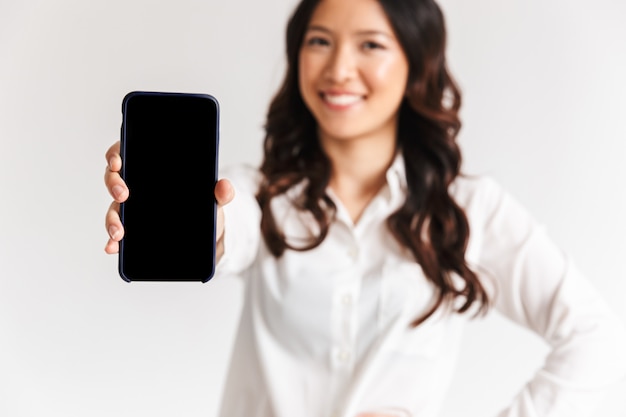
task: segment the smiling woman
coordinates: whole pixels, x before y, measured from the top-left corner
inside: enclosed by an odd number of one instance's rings
[[[304,102],[317,122],[319,141],[324,153],[332,159],[347,157],[341,164],[336,164],[335,169],[360,170],[359,166],[349,162],[365,161],[369,164],[378,164],[377,170],[361,170],[370,173],[367,178],[360,178],[356,182],[349,176],[333,175],[331,185],[338,198],[342,200],[352,219],[356,222],[370,200],[382,186],[381,177],[375,171],[382,172],[387,168],[396,148],[395,142],[398,110],[405,94],[408,74],[408,61],[380,5],[375,2],[369,2],[356,10],[351,2],[328,2],[321,3],[314,13],[303,39],[299,55],[299,88]],[[351,155],[352,152],[367,152],[359,155]]]
[[[474,315],[495,310],[544,339],[551,350],[542,369],[500,413],[500,417],[583,417],[592,416],[605,390],[626,374],[624,327],[568,256],[564,255],[527,210],[490,177],[468,177],[461,172],[461,153],[456,141],[460,126],[460,91],[448,71],[445,57],[446,33],[442,12],[433,0],[301,0],[287,26],[287,72],[268,110],[263,160],[259,169],[239,168],[224,171],[214,190],[219,207],[218,243],[222,249],[215,276],[237,274],[245,277],[245,300],[225,388],[221,415],[225,417],[437,417],[453,377],[463,328]],[[108,151],[107,187],[111,192],[119,186],[125,193],[113,196],[119,202],[131,197],[118,173],[121,162],[117,144]],[[107,228],[122,230],[116,203],[107,214]],[[111,232],[106,251],[116,253],[121,234]]]
[[[299,86],[304,102],[317,121],[322,145],[327,153],[337,140],[366,140],[387,151],[383,154],[390,155],[394,149],[398,110],[406,92],[409,68],[408,61],[380,4],[376,2],[368,2],[355,10],[353,2],[325,1],[320,4],[313,14],[303,40],[299,56]]]

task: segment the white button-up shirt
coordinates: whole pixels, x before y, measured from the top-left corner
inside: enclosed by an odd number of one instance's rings
[[[328,190],[339,210],[322,245],[306,252],[287,250],[281,258],[274,258],[264,244],[259,228],[260,210],[254,198],[260,177],[254,169],[239,167],[221,173],[235,185],[236,197],[225,209],[225,254],[218,266],[216,276],[239,275],[246,281],[244,303],[225,387],[221,417],[355,417],[362,412],[382,412],[391,416],[436,417],[451,379],[464,325],[471,317],[442,309],[415,329],[408,324],[427,310],[433,301],[434,289],[408,250],[400,246],[386,227],[386,218],[402,205],[407,191],[402,157],[398,157],[387,173],[387,183],[354,225],[340,201]],[[602,389],[624,375],[626,343],[623,327],[598,294],[527,212],[491,179],[458,177],[450,192],[468,216],[471,235],[465,258],[490,292],[495,308],[513,321],[539,334],[553,349],[542,368],[500,417],[580,417],[590,415]],[[300,189],[296,187],[273,202],[274,216],[290,242],[298,244],[318,228],[308,215],[297,211],[291,203]]]

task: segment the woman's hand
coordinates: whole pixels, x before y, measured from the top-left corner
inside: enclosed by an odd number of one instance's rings
[[[107,166],[104,178],[105,184],[110,194],[114,200],[111,204],[106,214],[105,224],[109,237],[108,241],[105,247],[105,252],[111,254],[119,252],[119,241],[123,238],[124,230],[119,215],[120,203],[125,202],[129,195],[129,191],[124,181],[119,174],[122,164],[120,153],[120,141],[116,141],[107,151],[106,154]]]
[[[128,199],[129,195],[129,190],[119,173],[122,166],[122,162],[120,154],[120,141],[116,141],[107,151],[106,154],[107,166],[104,178],[105,184],[114,201],[110,205],[105,217],[105,226],[109,236],[108,242],[105,247],[105,252],[109,254],[114,254],[119,252],[119,241],[124,237],[124,229],[120,217],[120,204]],[[215,197],[218,205],[216,237],[216,259],[219,260],[223,254],[224,250],[223,240],[224,238],[224,221],[223,206],[229,203],[234,198],[234,189],[228,180],[222,179],[216,183],[214,190]]]

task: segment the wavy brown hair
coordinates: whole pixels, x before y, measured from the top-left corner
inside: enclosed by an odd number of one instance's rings
[[[456,140],[461,124],[458,114],[461,103],[460,91],[447,69],[445,57],[446,33],[442,12],[434,0],[379,0],[409,61],[409,76],[406,95],[399,108],[397,146],[404,156],[408,194],[403,205],[387,219],[388,228],[398,242],[409,249],[437,291],[434,302],[427,312],[412,323],[416,327],[443,305],[459,298],[464,301],[455,310],[464,314],[476,301],[479,306],[478,312],[487,311],[489,299],[486,291],[465,260],[465,252],[469,237],[469,224],[464,211],[449,194],[448,187],[460,173],[462,157]],[[302,99],[298,85],[298,61],[299,51],[312,14],[320,0],[301,0],[288,22],[286,37],[287,70],[283,83],[270,105],[265,126],[264,157],[261,168],[264,179],[257,193],[257,199],[262,211],[261,229],[265,242],[274,256],[279,257],[287,250],[309,250],[319,245],[326,238],[337,208],[325,191],[330,180],[331,165],[318,140],[316,121]],[[298,247],[288,242],[271,210],[272,198],[283,194],[296,184],[303,184],[302,196],[294,202],[298,209],[309,212],[318,224],[320,232],[309,241]],[[462,286],[452,282],[455,275],[461,278]]]

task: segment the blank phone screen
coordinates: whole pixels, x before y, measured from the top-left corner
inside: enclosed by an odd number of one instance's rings
[[[214,273],[216,204],[214,196],[214,187],[217,180],[218,128],[219,114],[217,101],[211,95],[149,92],[132,92],[124,98],[121,148],[122,162],[121,174],[129,189],[129,198],[121,205],[120,212],[125,234],[120,244],[119,265],[120,276],[128,281],[208,281]]]

